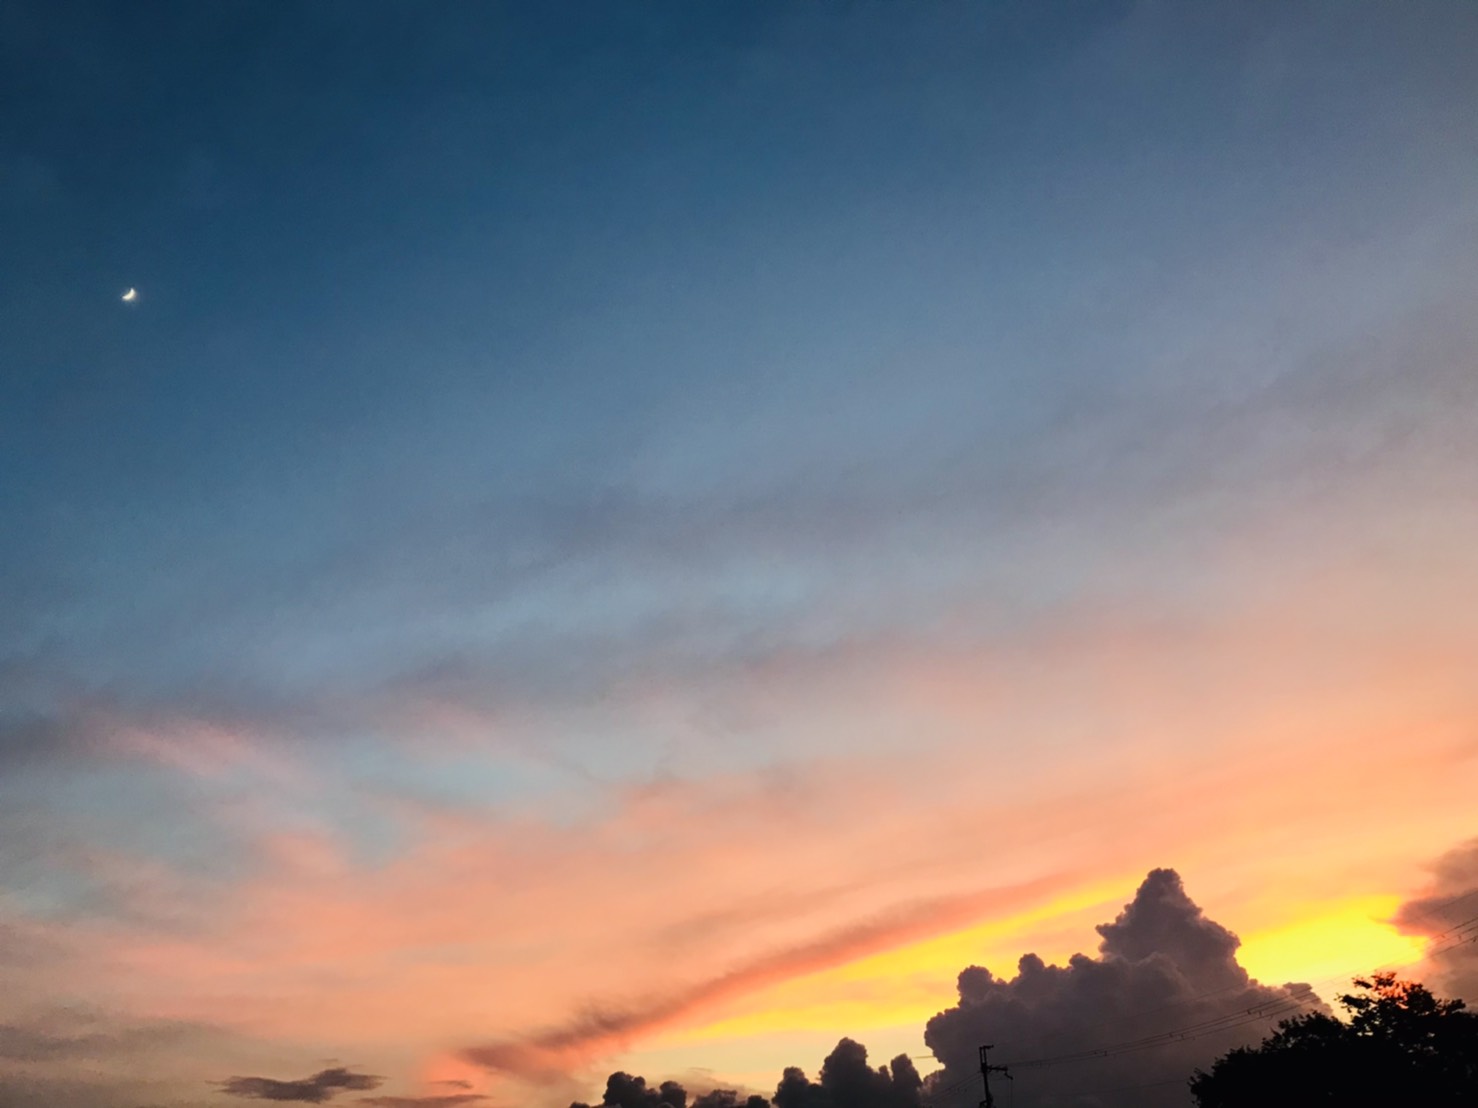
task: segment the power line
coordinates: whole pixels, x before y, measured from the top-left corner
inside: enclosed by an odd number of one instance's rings
[[[1478,888],[1463,893],[1429,907],[1431,911],[1439,913],[1448,908],[1463,901],[1478,897]],[[1440,924],[1444,921],[1430,914],[1428,910],[1416,907],[1417,901],[1412,901],[1405,905],[1404,908],[1434,923]],[[1434,934],[1441,934],[1445,931],[1439,931]]]
[[[1311,1001],[1318,1001],[1320,991],[1362,977],[1363,970],[1324,978],[1276,998],[1184,1026],[1130,1040],[1058,1055],[1009,1062],[1007,1066],[1017,1069],[1036,1069],[1148,1050],[1290,1015],[1301,1010]],[[1478,914],[1433,932],[1427,939],[1445,938],[1438,945],[1430,947],[1423,955],[1429,959],[1468,944],[1478,943]],[[1192,1003],[1248,986],[1237,983],[1120,1017],[1130,1019]],[[929,1108],[937,1108],[940,1101],[962,1090],[974,1080],[967,1077],[931,1091],[923,1102]],[[1433,911],[1441,911],[1478,895],[1477,888],[1432,906]],[[1442,922],[1419,909],[1417,913],[1435,923]],[[1399,968],[1389,965],[1375,969],[1372,974]]]
[[[1190,1040],[1287,1015],[1299,1010],[1311,999],[1317,998],[1313,990],[1309,988],[1283,998],[1271,1000],[1193,1024],[1096,1048],[1090,1048],[1061,1055],[1015,1061],[1010,1064],[1017,1069],[1034,1069],[1140,1051]]]
[[[1352,979],[1356,974],[1341,974],[1307,985],[1283,998],[1261,1003],[1194,1024],[1131,1040],[1056,1056],[1014,1061],[1008,1064],[1017,1069],[1041,1068],[1074,1061],[1113,1056],[1183,1041],[1289,1014],[1299,1009],[1311,999],[1317,999],[1317,990]],[[1430,958],[1469,943],[1478,942],[1478,915],[1449,928],[1453,936],[1448,942],[1428,951],[1426,956]]]
[[[1250,982],[1239,982],[1187,996],[1150,1008],[1141,1009],[1118,1016],[1117,1020],[1136,1020],[1149,1015],[1193,1004],[1199,1001],[1250,987]],[[1447,936],[1461,936],[1478,935],[1478,915],[1448,926],[1427,936],[1428,941]],[[1359,971],[1325,978],[1308,985],[1307,991],[1320,991],[1351,980]],[[1430,905],[1430,911],[1441,912],[1478,895],[1478,888]],[[1450,945],[1431,948],[1423,956],[1429,958],[1454,948]],[[1418,909],[1418,914],[1435,924],[1444,922]],[[1251,1007],[1264,1007],[1260,1004]],[[1026,1064],[1018,1062],[1018,1066]]]

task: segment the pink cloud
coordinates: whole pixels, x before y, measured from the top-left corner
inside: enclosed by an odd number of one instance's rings
[[[301,764],[263,734],[202,719],[175,717],[141,720],[115,714],[92,712],[86,725],[104,752],[118,757],[136,759],[198,779],[219,780],[232,775],[247,774],[288,790],[299,790],[305,785],[305,771]]]
[[[1054,876],[1015,887],[996,888],[898,906],[867,922],[845,927],[798,945],[755,958],[706,981],[663,996],[643,998],[623,1010],[591,1011],[560,1026],[532,1035],[468,1048],[463,1057],[488,1068],[534,1079],[560,1076],[592,1059],[625,1046],[636,1036],[686,1022],[723,1001],[907,942],[959,927],[992,913],[1008,913],[1070,884],[1070,878]]]
[[[334,793],[335,803],[393,825],[400,848],[367,861],[328,817],[284,823],[267,807],[207,812],[244,843],[254,864],[237,883],[206,889],[187,874],[115,849],[92,851],[86,864],[155,912],[41,923],[17,903],[0,901],[0,920],[50,945],[45,965],[18,971],[28,995],[96,997],[143,1016],[214,1021],[284,1042],[391,1043],[428,1054],[467,1048],[483,1063],[526,1074],[580,1063],[721,1011],[774,983],[990,916],[999,906],[982,888],[1031,889],[1047,875],[1131,873],[1168,863],[1196,876],[1216,914],[1245,927],[1233,908],[1252,886],[1289,898],[1331,895],[1357,879],[1399,891],[1413,861],[1461,833],[1478,758],[1467,724],[1478,702],[1448,653],[1418,652],[1404,660],[1358,636],[1307,668],[1287,664],[1322,637],[1292,617],[1259,618],[1209,631],[1107,620],[1105,627],[1045,629],[1030,649],[926,651],[895,642],[849,652],[843,669],[764,670],[751,688],[781,715],[834,738],[781,770],[717,773],[613,787],[584,809],[479,811],[395,796]],[[184,729],[119,732],[120,750],[191,775],[280,775],[307,811],[330,788],[242,733]],[[904,750],[863,740],[905,726],[928,738]],[[1373,826],[1347,800],[1379,791],[1388,819]],[[831,682],[828,711],[802,711],[812,678]]]

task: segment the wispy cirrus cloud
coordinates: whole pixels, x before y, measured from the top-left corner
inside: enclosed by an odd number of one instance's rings
[[[68,1012],[0,1024],[0,1059],[15,1063],[53,1063],[104,1058],[184,1046],[203,1030],[200,1026],[168,1022],[122,1022]]]
[[[478,1065],[530,1079],[561,1077],[593,1057],[614,1052],[636,1036],[690,1020],[706,1009],[772,984],[846,962],[910,940],[952,929],[991,913],[1008,913],[1068,883],[1070,879],[1058,874],[1019,886],[995,888],[903,905],[879,917],[752,960],[707,981],[669,994],[639,999],[629,1007],[590,1011],[562,1025],[528,1036],[467,1048],[462,1056]]]

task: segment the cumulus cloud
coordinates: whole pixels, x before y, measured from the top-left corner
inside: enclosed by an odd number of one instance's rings
[[[742,1098],[740,1091],[733,1089],[714,1089],[695,1098],[692,1108],[770,1108],[770,1101],[762,1095],[752,1094]]]
[[[776,1108],[919,1108],[923,1083],[913,1062],[905,1055],[898,1055],[891,1063],[874,1069],[869,1066],[867,1048],[854,1040],[843,1038],[823,1062],[818,1081],[811,1083],[801,1069],[793,1067],[785,1069],[772,1101]]]
[[[1473,839],[1447,852],[1434,864],[1432,886],[1423,894],[1402,905],[1395,918],[1397,925],[1407,932],[1430,936],[1426,982],[1436,993],[1464,998],[1470,1005],[1478,1006],[1478,839]]]
[[[288,1102],[323,1103],[345,1090],[374,1090],[383,1080],[378,1076],[356,1073],[344,1067],[335,1067],[323,1070],[307,1078],[287,1081],[254,1076],[233,1077],[222,1083],[222,1091],[236,1097]]]
[[[675,1081],[666,1081],[655,1087],[649,1086],[644,1077],[630,1075],[622,1070],[609,1075],[601,1104],[603,1108],[688,1108],[688,1094],[684,1086]],[[570,1108],[589,1108],[588,1105],[575,1104]]]
[[[911,1059],[901,1054],[889,1064],[873,1068],[869,1065],[867,1047],[849,1038],[842,1038],[823,1062],[818,1080],[813,1082],[800,1067],[786,1067],[771,1099],[753,1093],[744,1098],[734,1089],[714,1089],[693,1099],[692,1108],[807,1108],[920,1108],[923,1082]],[[669,1081],[650,1087],[644,1078],[617,1071],[609,1076],[600,1108],[687,1108],[687,1091],[677,1082]],[[569,1108],[587,1108],[591,1106],[577,1103]]]
[[[1227,1050],[1262,1038],[1273,1019],[1318,1005],[1306,986],[1267,987],[1254,982],[1236,960],[1239,938],[1212,920],[1188,897],[1176,872],[1161,868],[1150,873],[1116,920],[1099,926],[1099,957],[1075,954],[1065,966],[1046,965],[1035,953],[1021,957],[1015,978],[1000,978],[984,967],[971,966],[958,975],[959,1003],[928,1020],[924,1040],[945,1069],[931,1084],[937,1104],[964,1103],[979,1094],[979,1046],[994,1044],[993,1062],[1020,1063],[1083,1053],[1091,1056],[1053,1065],[1017,1065],[1012,1094],[1024,1108],[1071,1104],[1083,1108],[1155,1108],[1184,1105],[1188,1075]],[[1152,1038],[1143,1049],[1118,1050],[1119,1045]],[[1184,1030],[1183,1038],[1165,1035]]]

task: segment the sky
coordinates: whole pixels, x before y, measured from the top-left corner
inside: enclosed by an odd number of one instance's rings
[[[17,0],[0,8],[0,1106],[186,1108],[264,1100],[402,1108],[595,1102],[611,1071],[770,1094],[786,1065],[814,1069],[844,1035],[953,1078],[981,1032],[1018,1060],[1056,1034],[1054,999],[1031,1026],[971,1023],[1048,975],[1066,995],[1100,972],[1146,1035],[1159,1028],[1130,993],[1189,1003],[1203,978],[1256,1000],[1397,965],[1478,1003],[1478,968],[1461,929],[1478,910],[1478,606],[1478,68],[1478,6],[1462,3],[456,3]]]

